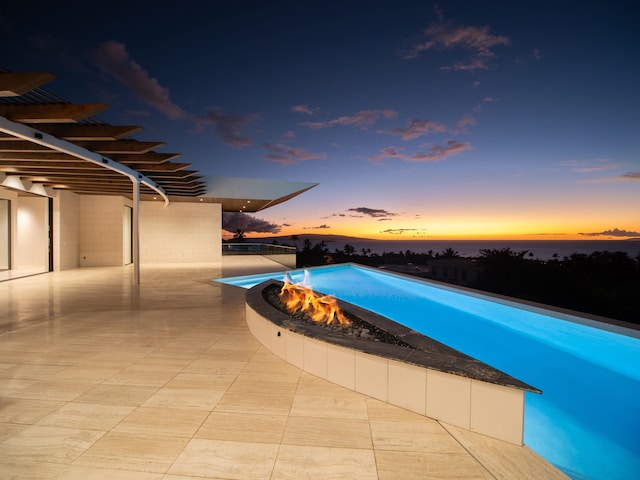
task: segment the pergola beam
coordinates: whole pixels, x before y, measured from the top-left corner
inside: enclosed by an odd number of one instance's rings
[[[24,95],[26,93],[47,83],[55,78],[55,76],[48,72],[21,72],[17,73],[9,72],[0,73],[0,97],[12,97]]]
[[[0,116],[3,116],[12,121],[23,123],[46,123],[50,122],[59,123],[79,122],[80,121],[96,115],[108,109],[108,106],[104,104],[72,104],[63,103],[59,104],[0,104]]]

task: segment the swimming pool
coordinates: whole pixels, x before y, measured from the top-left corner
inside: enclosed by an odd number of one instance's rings
[[[632,479],[640,470],[640,411],[637,407],[640,390],[640,332],[499,299],[417,279],[350,264],[308,269],[313,288],[392,319],[480,360],[542,390],[542,395],[526,393],[524,442],[530,447],[574,479]],[[217,281],[247,288],[271,278],[283,281],[284,272],[222,279]],[[303,280],[304,270],[288,271],[295,282]]]

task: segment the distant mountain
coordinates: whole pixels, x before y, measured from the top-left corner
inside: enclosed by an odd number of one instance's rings
[[[295,244],[302,245],[304,241],[308,239],[314,245],[322,241],[326,243],[328,248],[332,249],[337,248],[341,248],[348,243],[374,243],[385,242],[380,240],[342,235],[324,234],[300,234],[295,236],[297,240],[293,240],[291,235],[283,236],[278,236],[255,238],[246,238],[245,242],[262,243],[272,243],[276,240],[278,244],[287,245],[287,244],[291,245]]]

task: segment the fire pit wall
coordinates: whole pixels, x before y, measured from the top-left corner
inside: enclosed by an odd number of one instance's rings
[[[408,349],[355,338],[331,339],[324,335],[310,334],[291,326],[291,318],[266,303],[261,292],[269,281],[254,287],[247,292],[246,319],[250,331],[265,347],[279,357],[304,371],[351,390],[440,421],[518,445],[523,445],[524,411],[524,395],[526,390],[541,392],[458,352],[461,358],[452,360],[447,350],[444,361],[441,352],[434,353],[419,351],[406,353]],[[421,335],[427,344],[436,342]]]

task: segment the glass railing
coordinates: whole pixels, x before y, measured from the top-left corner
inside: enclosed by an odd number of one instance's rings
[[[237,243],[222,243],[222,255],[260,255],[268,258],[290,268],[296,268],[296,247],[285,246],[272,244],[239,242]]]

